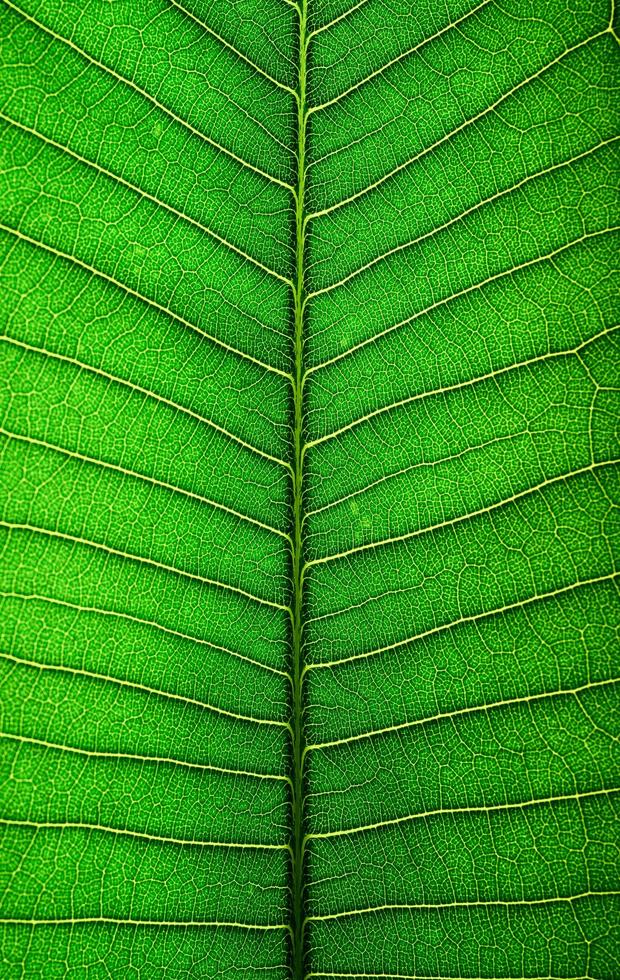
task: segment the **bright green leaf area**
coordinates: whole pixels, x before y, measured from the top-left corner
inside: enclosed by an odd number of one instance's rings
[[[231,978],[243,980],[616,980],[620,975],[620,760],[618,559],[619,169],[618,29],[610,0],[298,0],[2,0],[0,8],[0,459],[1,888],[0,975],[4,980]]]

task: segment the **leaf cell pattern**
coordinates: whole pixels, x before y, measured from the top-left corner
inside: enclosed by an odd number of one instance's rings
[[[17,978],[217,977],[370,980],[611,980],[620,974],[618,627],[618,194],[617,12],[612,4],[587,0],[421,1],[397,0],[114,0],[2,0],[0,11],[0,273],[2,336],[0,580],[2,977]]]

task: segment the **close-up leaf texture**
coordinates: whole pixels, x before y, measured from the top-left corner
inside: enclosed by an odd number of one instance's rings
[[[618,22],[614,5],[598,0],[0,0],[0,309],[1,329],[0,490],[1,858],[0,977],[4,980],[235,978],[242,980],[617,980],[620,976],[620,801],[618,429],[620,410]]]

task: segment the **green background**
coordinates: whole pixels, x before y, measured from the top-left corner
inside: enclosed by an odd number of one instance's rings
[[[618,852],[618,469],[618,47],[613,8],[599,0],[485,0],[474,7],[458,0],[309,0],[299,9],[289,0],[3,0],[0,9],[1,612],[0,663],[2,690],[0,975],[4,978],[343,978],[611,980],[620,976]]]

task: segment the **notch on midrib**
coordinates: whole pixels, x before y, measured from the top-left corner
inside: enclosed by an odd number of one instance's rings
[[[299,17],[299,68],[297,98],[297,154],[298,168],[295,192],[295,252],[296,260],[294,294],[294,375],[293,390],[294,418],[292,455],[293,459],[292,568],[293,593],[292,610],[292,775],[292,923],[292,966],[294,980],[304,980],[304,946],[303,937],[304,919],[303,882],[304,815],[303,782],[304,744],[302,690],[303,674],[302,642],[303,537],[303,389],[304,371],[303,356],[305,297],[304,241],[306,225],[305,202],[305,162],[307,117],[306,106],[307,9],[307,0],[302,0],[297,8]]]

